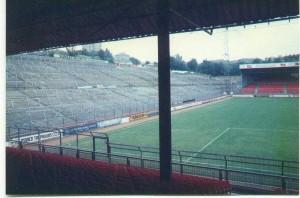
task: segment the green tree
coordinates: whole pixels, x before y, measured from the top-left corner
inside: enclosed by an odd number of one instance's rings
[[[140,65],[141,64],[140,60],[136,59],[138,58],[130,57],[130,61],[135,65]]]
[[[105,60],[105,51],[101,49],[98,51],[98,55],[101,60]]]
[[[100,49],[97,53],[97,54],[101,60],[105,60],[111,63],[114,63],[114,59],[110,51],[107,49],[104,50]]]
[[[258,63],[262,63],[264,61],[258,58],[255,58],[253,61],[254,64]]]
[[[105,58],[107,59],[104,59],[111,63],[114,63],[114,59],[112,54],[107,48],[105,51]]]
[[[188,70],[186,64],[180,55],[176,54],[178,55],[175,55],[175,57],[171,56],[170,59],[170,66],[172,70],[179,70],[186,71]]]
[[[186,63],[187,67],[190,71],[192,71],[196,72],[198,68],[198,64],[196,59],[192,59]]]
[[[77,56],[78,54],[78,53],[75,49],[75,47],[68,47],[66,48],[68,56]]]

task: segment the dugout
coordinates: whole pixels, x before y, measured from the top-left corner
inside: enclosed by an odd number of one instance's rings
[[[171,132],[170,89],[170,55],[169,34],[174,33],[196,31],[204,31],[209,34],[213,34],[213,30],[217,28],[226,28],[234,26],[244,26],[252,24],[299,18],[299,0],[200,0],[126,0],[122,1],[116,0],[71,0],[67,1],[55,0],[48,1],[26,0],[10,0],[6,2],[7,11],[6,22],[6,53],[9,55],[59,47],[67,47],[76,45],[152,36],[158,36],[158,70],[159,92],[159,134],[160,156],[160,170],[162,180],[169,180],[171,175]]]

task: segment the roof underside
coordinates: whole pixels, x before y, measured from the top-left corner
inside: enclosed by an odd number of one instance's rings
[[[116,40],[156,35],[158,29],[157,22],[157,0],[70,0],[66,1],[58,0],[7,0],[7,54],[13,54],[50,48]],[[299,4],[298,0],[169,0],[170,4],[170,9],[169,13],[170,19],[169,33],[183,32],[212,29],[229,26],[244,25],[275,20],[292,17],[297,17],[299,13]]]

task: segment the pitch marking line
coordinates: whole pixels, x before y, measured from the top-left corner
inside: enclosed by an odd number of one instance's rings
[[[199,152],[203,151],[204,149],[210,145],[224,134],[229,130],[232,128],[228,128],[226,129],[213,139],[210,141],[199,150],[186,160],[186,162],[189,162],[193,157],[197,156]],[[216,132],[218,130],[217,128]]]

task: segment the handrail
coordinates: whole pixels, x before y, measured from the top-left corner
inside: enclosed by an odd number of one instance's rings
[[[171,155],[179,157],[183,161],[182,157],[191,157],[195,159],[213,160],[223,162],[225,166],[228,162],[248,164],[251,165],[259,165],[267,167],[267,166],[272,167],[282,167],[282,175],[283,173],[283,169],[298,169],[299,165],[297,161],[287,160],[282,160],[266,158],[248,156],[232,155],[227,155],[217,154],[202,152],[198,152],[182,150],[172,150]],[[159,151],[157,147],[143,146],[139,146],[127,144],[116,143],[112,143],[108,141],[106,143],[108,152],[111,149],[122,149],[124,150],[140,152],[141,156],[145,156],[146,153],[150,153],[154,154],[159,155]],[[33,128],[29,129],[27,128],[23,128],[7,127],[12,128],[24,130],[30,130],[34,132],[38,135],[42,132],[51,132],[56,129],[61,135],[63,133],[60,128],[47,128],[47,130],[43,129]],[[88,131],[93,134],[89,134],[78,132],[72,135],[77,135],[89,137],[102,138],[100,137],[96,136],[92,133],[99,134],[105,136],[103,138],[109,140],[109,136],[105,133],[99,132],[98,131],[94,132]],[[20,131],[15,138],[21,137]],[[30,133],[31,136],[35,133]],[[251,161],[256,160],[258,161]],[[195,163],[197,162],[192,162]]]
[[[195,159],[205,159],[219,161],[225,161],[224,158],[224,156],[226,156],[227,159],[225,160],[228,162],[233,162],[249,164],[256,165],[270,166],[275,167],[282,167],[281,162],[294,163],[298,163],[295,161],[277,160],[276,161],[276,162],[280,162],[280,164],[268,164],[260,162],[256,162],[244,161],[234,160],[227,157],[231,155],[227,155],[222,155],[223,158],[214,158],[199,156],[194,156],[181,154],[181,155],[175,153],[170,155],[173,155],[171,156],[192,157]],[[139,151],[129,148],[119,147],[115,146],[111,146],[111,148],[122,149],[130,151]],[[134,148],[138,148],[140,146],[130,145],[112,143],[109,145],[116,145],[129,146]],[[159,154],[159,152],[152,151],[142,150],[142,152],[147,153],[152,153]],[[288,168],[299,168],[295,166],[286,165],[283,167]],[[144,148],[146,147],[142,147],[140,148]],[[252,158],[255,159],[257,158]],[[201,152],[200,154],[202,154]],[[212,153],[211,155],[213,155]],[[185,161],[184,159],[183,161]]]
[[[173,163],[171,164],[178,165],[183,165],[193,167],[210,169],[220,171],[218,170],[225,171],[234,172],[238,173],[249,174],[255,175],[272,177],[281,178],[286,178],[295,180],[299,180],[299,178],[295,177],[288,176],[284,175],[276,174],[265,173],[257,172],[250,171],[238,170],[227,168],[221,168],[212,167],[201,165],[195,165],[184,163],[171,162]],[[140,160],[140,158],[138,157],[129,156],[120,154],[109,154],[112,156],[128,158],[137,159],[135,160]],[[149,161],[154,162],[159,162],[159,159],[143,158],[144,162],[145,160]],[[43,146],[47,147],[58,148],[60,148],[59,147],[51,145],[44,145],[43,143]],[[72,150],[76,151],[77,149],[70,148],[66,147],[62,147],[63,149],[68,150]],[[96,151],[95,154],[98,154],[107,155],[108,153]],[[90,151],[78,149],[80,151],[93,153]]]
[[[277,162],[281,163],[283,161],[286,163],[298,163],[297,161],[291,160],[284,160],[268,158],[256,157],[252,156],[232,155],[226,155],[227,159],[229,157],[235,158],[252,159],[260,160]],[[193,155],[192,156],[184,155],[184,154],[181,156],[194,157],[196,158],[197,157],[192,154],[201,154],[206,155],[219,156],[223,158],[225,156],[224,154],[212,153],[202,152],[192,151],[182,150],[172,149],[172,152],[177,153],[178,153],[179,150],[182,153],[187,153],[191,154]],[[14,127],[10,126],[6,128],[20,129],[34,132],[38,130],[42,132],[52,132],[53,130],[57,130],[59,131],[64,129],[60,128],[54,128],[56,127],[48,128],[30,128]],[[143,152],[151,152],[143,149],[143,148],[156,150],[159,151],[159,149],[155,147],[145,146],[140,146],[125,144],[118,143],[114,143],[110,142],[110,145],[130,146],[135,147],[140,147]],[[73,133],[76,134],[84,136],[91,136],[93,135],[84,134],[79,132],[77,133]],[[106,133],[98,132],[94,132],[92,133],[97,133],[105,135],[108,139],[109,138],[107,134]],[[177,154],[173,154],[171,155],[175,155]]]
[[[266,158],[250,156],[234,155],[225,155],[228,157],[233,157],[249,159],[254,159],[270,161],[282,162],[283,160],[278,159]],[[203,152],[192,151],[182,150],[172,149],[172,152],[176,152],[180,151],[181,153],[183,152],[195,154],[197,153],[198,154],[210,155],[224,157],[224,154],[211,153]],[[133,147],[137,145],[130,145],[118,143],[110,143],[112,146],[113,144],[116,145],[133,146]],[[147,148],[152,149],[159,150],[159,149],[155,147],[143,146],[139,146],[142,148]],[[285,162],[292,163],[297,163],[297,161],[289,160],[284,160]],[[191,156],[190,156],[188,157],[193,157]],[[183,154],[182,156],[184,156]]]

